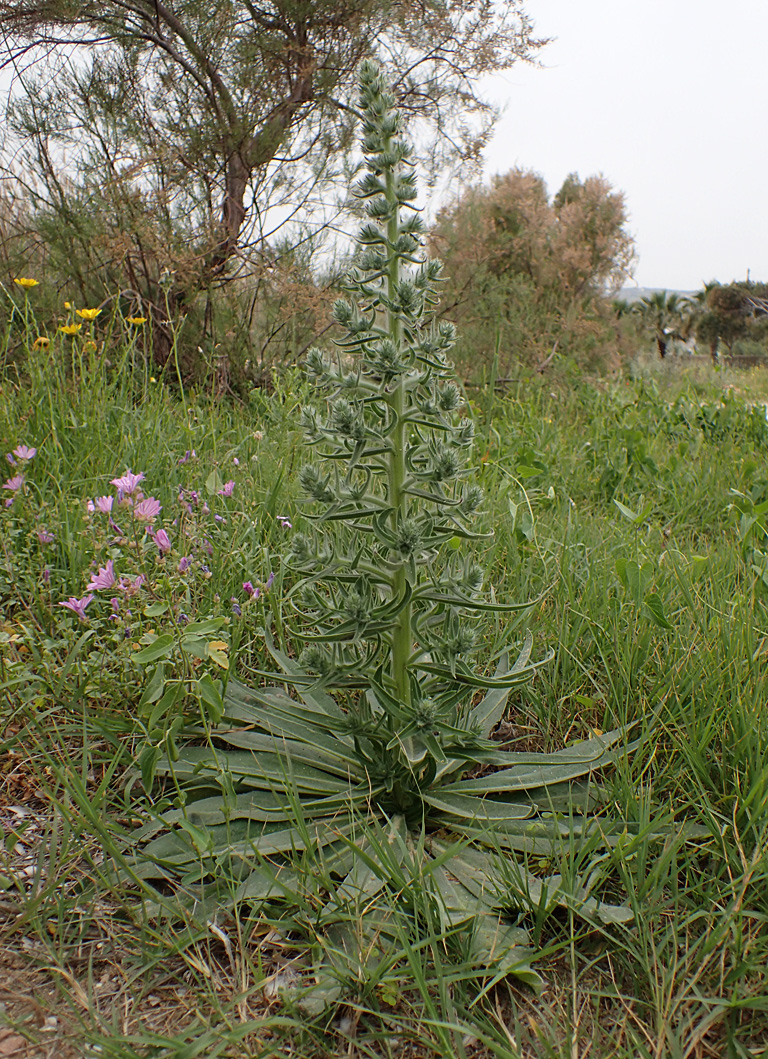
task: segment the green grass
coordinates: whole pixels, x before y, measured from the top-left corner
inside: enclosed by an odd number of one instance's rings
[[[231,668],[244,677],[264,665],[263,600],[247,602],[241,583],[278,575],[269,596],[280,636],[281,550],[287,535],[277,515],[303,525],[294,478],[302,459],[296,413],[308,397],[298,376],[243,405],[189,392],[183,402],[135,356],[72,361],[63,342],[21,357],[11,334],[0,396],[0,439],[6,453],[22,442],[39,448],[27,471],[27,493],[2,510],[0,662],[4,852],[0,852],[0,1001],[7,1039],[30,1040],[31,1054],[65,1056],[438,1056],[747,1057],[764,1055],[768,1029],[768,776],[766,532],[760,505],[768,499],[768,424],[756,394],[724,390],[720,376],[687,380],[667,370],[603,384],[526,382],[494,403],[479,395],[476,470],[488,497],[485,524],[496,532],[482,558],[499,599],[539,599],[521,621],[556,658],[509,706],[509,739],[547,751],[631,720],[645,739],[603,782],[607,811],[636,823],[636,832],[608,851],[588,841],[553,851],[546,865],[574,893],[596,874],[604,891],[636,911],[630,926],[591,927],[532,893],[524,916],[540,950],[537,967],[548,984],[540,997],[503,980],[484,991],[470,970],[465,938],[442,935],[427,888],[409,896],[420,930],[401,920],[395,957],[375,949],[363,964],[334,953],[344,1002],[310,1014],[280,996],[280,985],[310,978],[321,946],[330,944],[316,917],[335,881],[322,864],[296,861],[303,882],[294,899],[257,916],[245,905],[233,919],[147,910],[133,889],[115,883],[121,835],[147,802],[131,764],[145,736],[137,719],[145,672],[132,658],[141,635],[187,606],[191,618],[222,617]],[[211,544],[186,582],[149,546],[117,549],[86,504],[129,468],[146,473],[146,492],[159,498],[174,543],[183,532],[177,488],[198,491],[211,508],[188,527]],[[106,600],[92,604],[87,625],[56,604],[83,591],[92,571],[112,555],[117,566],[140,561],[172,604],[164,616],[134,615],[129,636],[117,635]],[[352,919],[393,914],[381,895],[373,907],[349,909]],[[205,485],[236,481],[231,499]],[[41,526],[56,534],[49,546],[36,537]],[[501,638],[501,625],[489,632],[489,649]]]

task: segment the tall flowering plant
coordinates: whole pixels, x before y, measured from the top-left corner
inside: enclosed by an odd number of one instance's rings
[[[543,888],[516,863],[516,872],[481,850],[549,852],[560,839],[606,834],[607,825],[575,817],[590,804],[587,787],[577,794],[571,783],[613,759],[619,731],[549,754],[510,752],[488,737],[504,714],[509,690],[533,676],[530,634],[513,665],[504,652],[490,677],[471,665],[481,615],[525,608],[482,598],[483,571],[459,549],[480,535],[472,527],[484,500],[465,467],[474,432],[447,359],[455,330],[434,316],[441,265],[424,257],[410,148],[401,135],[401,120],[374,64],[362,64],[360,96],[366,173],[356,187],[368,216],[360,231],[357,263],[333,315],[342,332],[334,358],[312,349],[306,369],[325,396],[324,407],[304,411],[304,429],[316,455],[299,473],[314,531],[293,536],[288,564],[300,575],[286,602],[292,606],[298,658],[266,639],[281,672],[277,687],[248,688],[230,678],[221,723],[206,746],[193,742],[160,767],[186,787],[184,805],[155,822],[156,837],[141,847],[142,878],[182,876],[186,894],[195,878],[209,899],[262,902],[303,884],[284,862],[302,850],[340,881],[319,920],[342,932],[345,952],[384,945],[392,930],[374,916],[369,930],[356,931],[346,906],[359,900],[370,909],[384,892],[410,893],[411,880],[426,888],[444,930],[467,930],[478,967],[534,980],[524,931],[506,921],[502,912]],[[588,897],[588,887],[575,899],[550,880],[546,897],[611,918],[625,914]],[[327,967],[318,971],[325,1000],[335,995]]]

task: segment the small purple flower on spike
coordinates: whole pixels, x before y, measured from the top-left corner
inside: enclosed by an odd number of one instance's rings
[[[41,529],[37,531],[38,540],[39,540],[41,544],[49,544],[54,542],[55,538],[54,534],[49,531],[45,529]]]
[[[178,564],[178,572],[183,573],[187,572],[191,566],[191,557],[187,556],[182,556]]]
[[[282,516],[277,516],[277,520],[280,524],[283,529],[292,529],[292,523],[289,518]]]
[[[232,497],[235,484],[234,480],[230,480],[224,485],[222,489],[218,490],[218,495],[226,497]]]

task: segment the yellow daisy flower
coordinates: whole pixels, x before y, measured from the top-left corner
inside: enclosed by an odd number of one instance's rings
[[[86,321],[94,321],[102,311],[101,309],[83,309],[81,310],[76,310],[76,314]]]
[[[78,333],[81,329],[83,325],[81,324],[71,324],[67,325],[63,325],[58,329],[62,332],[68,335],[74,335]]]
[[[14,278],[15,283],[26,290],[26,289],[30,289],[38,285],[39,285],[39,281],[31,278],[25,277]]]
[[[71,302],[67,301],[64,302],[64,308],[69,311],[72,307]]]
[[[131,317],[126,317],[126,322],[134,326],[139,326],[145,323],[147,318],[143,316]]]
[[[91,340],[89,340],[83,344],[83,348],[84,352],[95,352],[97,349],[97,344]]]
[[[33,347],[38,349],[43,348],[47,348],[50,344],[50,339],[45,336],[38,336],[33,343]]]

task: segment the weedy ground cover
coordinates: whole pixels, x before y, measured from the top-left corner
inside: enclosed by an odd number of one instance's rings
[[[483,523],[495,531],[482,556],[499,598],[541,598],[524,619],[537,644],[554,646],[556,658],[513,698],[497,737],[516,746],[554,750],[627,720],[644,720],[654,735],[605,778],[615,815],[638,822],[638,834],[613,851],[575,845],[546,867],[582,880],[596,871],[637,913],[633,924],[601,930],[549,908],[546,897],[533,893],[524,918],[542,951],[536,965],[546,982],[541,997],[501,981],[479,1001],[462,952],[435,931],[427,943],[403,939],[404,960],[373,975],[349,972],[340,1004],[312,1019],[276,999],[311,946],[314,900],[284,915],[208,923],[143,917],[103,870],[119,827],[131,825],[140,786],[134,763],[149,737],[139,705],[147,669],[135,660],[146,632],[174,631],[182,612],[193,622],[227,619],[215,632],[230,667],[244,678],[267,662],[259,631],[264,600],[247,592],[275,575],[270,598],[279,622],[283,572],[276,552],[306,524],[293,482],[298,406],[307,402],[299,381],[244,408],[188,394],[186,407],[159,382],[137,400],[116,377],[99,392],[86,372],[58,380],[31,369],[28,376],[3,378],[0,431],[7,453],[25,444],[37,453],[7,472],[26,476],[3,517],[3,997],[6,1040],[30,1054],[115,1055],[274,1054],[471,1055],[629,1055],[760,1055],[766,1032],[766,717],[765,420],[745,400],[689,390],[668,401],[646,382],[562,389],[531,381],[503,399],[477,401],[474,466],[489,500]],[[165,555],[148,536],[138,550],[107,535],[110,513],[87,509],[130,469],[146,475],[140,486],[159,501],[174,551]],[[112,588],[94,591],[83,622],[60,602],[82,596],[111,560],[116,580],[144,571],[152,590],[133,608],[131,632],[112,618]],[[199,494],[193,541],[178,553],[190,490]],[[192,658],[193,672],[227,673],[215,660]],[[326,881],[316,865],[304,864],[322,899]],[[692,841],[681,829],[692,822],[704,830]],[[185,554],[193,555],[190,571],[177,571]],[[232,496],[218,493],[232,479]]]
[[[312,511],[299,496],[299,409],[324,438],[323,408],[298,377],[240,407],[170,390],[150,375],[135,333],[86,309],[51,337],[38,333],[28,282],[8,320],[0,424],[9,466],[2,516],[3,855],[4,1028],[0,1044],[7,1054],[391,1056],[760,1055],[766,1038],[766,832],[768,828],[765,697],[768,478],[766,410],[735,394],[696,387],[663,394],[654,379],[560,388],[528,381],[499,401],[489,395],[465,410],[477,440],[471,466],[488,499],[477,517],[476,554],[487,570],[492,604],[482,642],[491,660],[512,640],[555,651],[530,683],[513,685],[486,759],[563,753],[570,760],[608,731],[630,724],[640,743],[579,795],[556,789],[537,817],[561,838],[499,857],[492,901],[504,905],[505,923],[486,937],[436,899],[435,878],[455,890],[477,878],[471,845],[447,849],[448,822],[423,834],[344,804],[345,843],[387,887],[350,878],[337,845],[313,839],[316,803],[286,770],[279,811],[289,816],[293,846],[270,851],[251,843],[248,879],[237,878],[235,829],[219,849],[209,843],[206,816],[182,812],[193,780],[210,783],[210,762],[177,785],[173,761],[190,765],[189,727],[205,739],[232,703],[226,684],[232,672],[256,688],[270,660],[268,629],[291,686],[323,658],[301,658],[307,632],[296,632],[288,603],[307,572]],[[424,440],[409,466],[389,468],[390,487],[402,494],[404,482],[437,512],[412,526],[363,490],[340,499],[346,515],[406,556],[399,529],[453,538],[441,520],[454,497],[434,486],[454,465],[430,432],[458,404],[413,406],[394,388],[377,392],[382,437],[373,453],[354,404],[331,406],[336,429],[357,443],[336,455],[374,465],[408,409]],[[357,733],[400,767],[400,743],[414,766],[450,758],[464,737],[442,687],[414,682],[398,690],[403,719],[378,708]],[[334,571],[372,598],[376,622],[401,624],[409,596],[397,561],[359,575],[349,551]],[[149,820],[178,826],[179,852],[150,865],[124,853],[138,825]],[[435,793],[430,776],[415,791],[393,784],[377,805],[394,816],[424,794],[455,812],[463,793]],[[534,955],[498,971],[496,936],[530,938]],[[340,502],[339,482],[303,473],[303,486],[327,504]],[[335,686],[354,691],[361,660],[335,654]],[[321,1005],[309,1006],[294,987],[313,977],[333,979]],[[381,708],[404,669],[377,670],[371,702]],[[422,671],[446,681],[445,644],[435,637]],[[538,994],[510,976],[530,959],[541,978]],[[375,350],[395,377],[410,370],[383,341]],[[627,905],[632,917],[589,914],[592,893],[606,906]],[[424,687],[440,708],[437,722],[423,726]],[[255,705],[278,715],[284,699],[260,692]],[[197,889],[213,871],[231,899]],[[240,791],[222,785],[219,802],[236,806]],[[352,309],[342,321],[353,334],[366,331]],[[494,605],[506,599],[534,601],[521,611]],[[489,976],[477,972],[477,949],[488,953]],[[579,826],[582,801],[599,826]],[[429,631],[437,614],[427,604],[420,612]],[[354,721],[355,699],[340,701]],[[180,908],[179,887],[195,899]],[[318,359],[315,375],[333,373]]]

